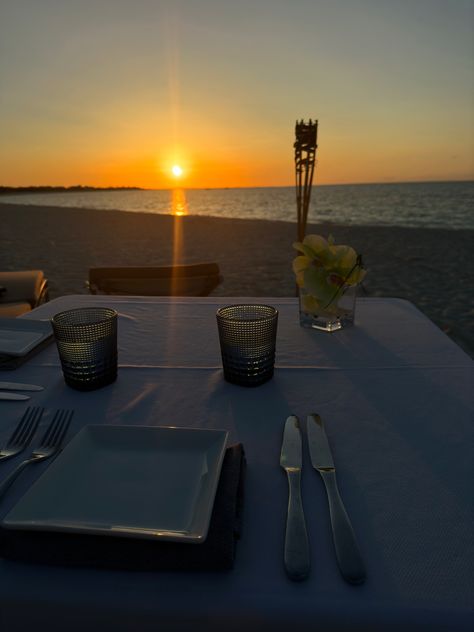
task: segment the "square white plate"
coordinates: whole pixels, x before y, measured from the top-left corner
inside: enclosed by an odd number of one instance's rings
[[[227,439],[227,432],[222,430],[163,427],[88,425],[78,433],[6,516],[1,524],[7,528],[115,535],[198,543],[203,542],[207,535]]]
[[[0,321],[0,355],[23,356],[47,339],[52,338],[53,334],[51,323],[49,321],[35,320],[16,318],[2,318]]]

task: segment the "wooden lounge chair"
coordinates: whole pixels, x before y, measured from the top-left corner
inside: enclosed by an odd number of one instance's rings
[[[197,264],[156,267],[102,267],[89,269],[88,290],[93,294],[136,295],[147,296],[207,296],[221,283],[222,279],[217,263],[201,263]]]
[[[17,317],[29,311],[48,300],[48,282],[41,270],[28,270],[26,271],[12,271],[0,272],[0,317]]]

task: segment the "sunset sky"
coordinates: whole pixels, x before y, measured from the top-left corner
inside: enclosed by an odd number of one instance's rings
[[[293,146],[295,119],[319,119],[318,183],[375,182],[464,179],[474,179],[474,0],[1,0],[0,5],[0,185],[69,185],[171,187],[178,178],[184,187],[282,186],[294,184]],[[183,170],[179,177],[171,173],[176,164]]]

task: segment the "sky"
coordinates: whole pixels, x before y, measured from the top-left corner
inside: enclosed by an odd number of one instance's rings
[[[294,121],[313,118],[319,121],[316,180],[317,184],[474,179],[474,0],[11,0],[0,0],[0,186],[50,185],[134,186],[168,189],[177,183],[186,188],[258,186],[288,186],[294,184]],[[182,176],[173,175],[172,166],[181,166]]]

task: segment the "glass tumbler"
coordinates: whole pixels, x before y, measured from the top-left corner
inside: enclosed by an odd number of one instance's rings
[[[93,390],[107,385],[115,381],[117,376],[117,312],[111,308],[93,307],[86,307],[66,311],[56,314],[52,319],[52,326],[66,384],[75,389],[83,391]]]
[[[224,374],[224,378],[229,382],[244,386],[257,386],[271,379],[274,373],[275,351],[278,316],[278,311],[272,306],[260,304],[238,304],[223,307],[218,310],[216,315]]]

